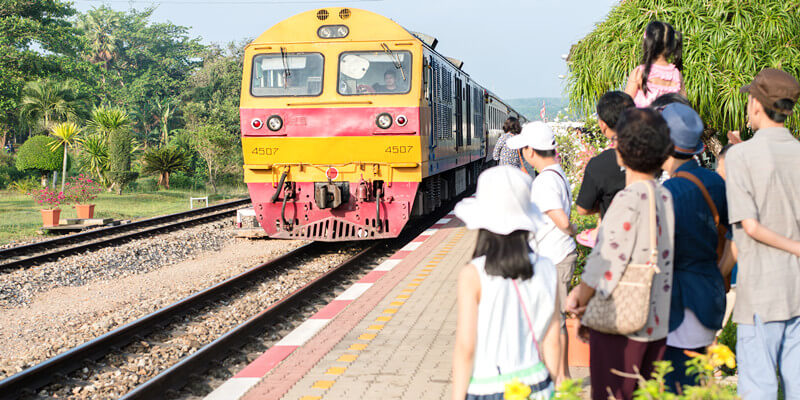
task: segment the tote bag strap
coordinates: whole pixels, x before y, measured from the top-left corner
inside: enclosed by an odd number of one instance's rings
[[[516,291],[519,302],[526,319],[528,325],[532,335],[533,341],[537,354],[539,358],[541,362],[542,360],[541,354],[538,343],[535,336],[535,332],[533,328],[531,320],[529,316],[516,281],[514,278],[512,282]]]
[[[650,200],[649,204],[650,222],[650,246],[651,252],[649,262],[656,270],[657,274],[660,270],[657,265],[658,259],[657,226],[657,216],[655,196],[654,185],[655,187],[655,181],[651,181],[646,185]]]

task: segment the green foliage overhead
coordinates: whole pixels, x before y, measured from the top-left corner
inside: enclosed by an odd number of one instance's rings
[[[212,186],[214,194],[217,192],[216,179],[218,175],[225,167],[234,165],[238,168],[239,164],[234,159],[235,155],[240,152],[241,147],[240,140],[240,136],[228,133],[224,128],[218,125],[204,125],[192,131],[191,140],[192,147],[206,163],[209,182]]]
[[[57,0],[2,0],[0,4],[0,66],[0,125],[15,125],[21,92],[25,82],[52,75],[63,75],[68,70],[80,70],[79,61],[73,57],[79,45],[79,40],[76,31],[68,19],[75,11],[68,2]]]
[[[86,110],[86,99],[77,95],[75,82],[71,81],[58,81],[49,79],[27,82],[22,90],[21,103],[19,113],[19,117],[23,125],[39,132],[50,130],[57,121],[73,121],[84,115]]]
[[[800,0],[626,0],[615,6],[605,20],[599,23],[593,31],[572,47],[568,61],[569,69],[568,88],[571,105],[589,115],[594,113],[597,100],[608,90],[622,89],[630,71],[640,63],[642,34],[649,21],[658,20],[667,22],[684,33],[683,52],[684,67],[683,72],[688,97],[707,125],[723,142],[727,130],[744,130],[746,123],[746,95],[739,93],[739,88],[748,83],[764,67],[780,68],[800,78]],[[796,131],[800,123],[800,115],[796,112],[788,124]]]
[[[48,171],[56,171],[62,167],[63,150],[61,148],[51,149],[52,138],[42,135],[38,135],[30,138],[19,148],[16,158],[16,168],[21,171],[30,170],[35,170],[44,173]]]

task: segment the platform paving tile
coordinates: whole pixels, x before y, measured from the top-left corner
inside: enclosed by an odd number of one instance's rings
[[[310,396],[320,396],[324,399],[437,399],[445,397],[450,389],[450,370],[456,319],[456,280],[460,267],[469,261],[476,234],[459,227],[452,232],[412,269],[410,273],[385,297],[308,372],[281,398],[295,400]],[[339,375],[325,374],[330,368],[344,368]],[[346,355],[357,355],[354,361],[347,362],[339,361]],[[352,350],[351,345],[365,343],[363,350]],[[364,340],[364,333],[376,335],[370,340]],[[328,386],[329,380],[334,382],[326,389],[319,389]],[[406,290],[416,286],[412,292]]]

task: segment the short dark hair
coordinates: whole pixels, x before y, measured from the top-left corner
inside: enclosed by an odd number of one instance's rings
[[[556,151],[554,150],[541,150],[532,148],[537,155],[544,158],[551,158],[556,156]]]
[[[596,109],[599,119],[603,121],[611,130],[615,129],[621,112],[628,108],[635,107],[634,100],[627,93],[619,91],[609,91],[602,96],[598,101]]]
[[[788,115],[778,112],[764,106],[765,114],[773,121],[777,123],[784,123],[788,119]],[[796,103],[790,99],[781,99],[773,104],[773,108],[781,109],[789,111],[793,109]]]
[[[649,107],[660,111],[669,104],[678,103],[691,107],[692,106],[687,98],[679,93],[673,93],[667,93],[659,96],[651,103]]]
[[[522,128],[519,121],[516,117],[510,116],[512,117],[508,117],[504,123],[502,128],[505,133],[509,133],[510,132],[516,135],[520,133]]]
[[[485,270],[488,275],[500,276],[504,278],[525,280],[533,277],[534,273],[530,258],[531,249],[528,243],[529,232],[520,230],[515,231],[507,235],[500,235],[484,229],[480,229],[472,258],[486,256],[485,264]]]
[[[386,70],[384,74],[384,77],[390,75],[394,77],[396,77],[396,71],[391,69],[387,70]]]
[[[663,163],[673,151],[673,144],[669,135],[669,128],[666,122],[660,114],[654,110],[647,108],[632,108],[623,111],[618,122],[617,137],[617,149],[625,165],[635,171],[654,174],[660,171]]]

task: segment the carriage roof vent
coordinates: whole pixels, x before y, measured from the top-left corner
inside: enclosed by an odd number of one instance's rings
[[[414,32],[412,31],[411,33],[420,40],[422,41],[432,49],[436,49],[435,48],[438,43],[438,39],[430,35],[425,34],[420,32]]]
[[[460,70],[461,70],[464,63],[460,60],[455,58],[449,57],[445,57],[446,59],[454,65]]]

